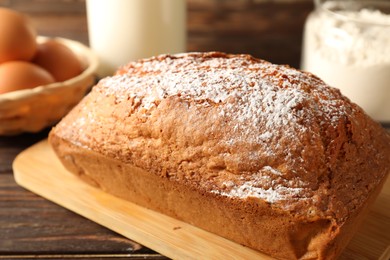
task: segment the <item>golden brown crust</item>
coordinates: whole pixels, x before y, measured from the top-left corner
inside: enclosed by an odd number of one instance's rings
[[[319,258],[339,253],[337,249],[346,239],[334,245],[351,227],[350,223],[365,206],[370,197],[377,192],[390,169],[390,137],[380,126],[367,117],[361,109],[341,95],[339,91],[327,86],[315,76],[284,66],[279,66],[245,55],[230,55],[216,52],[183,54],[173,56],[165,55],[131,63],[119,70],[115,76],[101,80],[88,96],[50,133],[50,140],[66,166],[78,151],[92,156],[83,162],[83,170],[91,173],[90,179],[116,195],[130,199],[125,188],[118,192],[115,187],[125,184],[110,180],[109,172],[89,169],[94,158],[99,158],[118,170],[125,181],[140,170],[159,183],[167,183],[158,192],[169,195],[172,188],[176,195],[186,194],[177,207],[170,200],[157,199],[148,194],[149,199],[138,203],[174,216],[280,258],[299,258],[314,255]],[[199,202],[193,210],[206,201],[211,201],[206,208],[230,217],[215,217],[222,223],[210,225],[198,214],[180,216],[171,212],[175,208],[188,211],[192,208],[180,204],[190,197]],[[281,239],[275,248],[263,242],[271,239],[271,233]],[[282,221],[275,226],[285,227],[280,230],[272,226],[276,221]],[[141,190],[147,184],[140,179]],[[163,209],[157,206],[170,201]],[[67,153],[62,152],[65,146],[70,147]],[[278,250],[285,243],[285,251]],[[222,225],[227,227],[225,231],[220,231]],[[271,231],[260,237],[264,230]],[[231,229],[231,224],[240,227]]]

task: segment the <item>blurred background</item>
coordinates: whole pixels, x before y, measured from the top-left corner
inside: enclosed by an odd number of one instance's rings
[[[288,64],[298,68],[300,63],[303,26],[308,14],[312,11],[314,6],[312,0],[187,0],[187,51],[222,51],[232,53],[246,53],[279,64]],[[0,6],[11,8],[24,13],[30,16],[40,35],[64,37],[88,44],[88,35],[85,0],[0,0]]]

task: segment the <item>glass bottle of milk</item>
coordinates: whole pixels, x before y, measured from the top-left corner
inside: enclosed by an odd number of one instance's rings
[[[359,105],[373,118],[378,121],[390,123],[390,1],[315,0],[316,9],[309,16],[306,22],[304,34],[302,64],[302,69],[317,75],[330,85],[339,88],[343,94]]]
[[[100,62],[98,73],[99,77],[110,75],[119,67],[131,61],[160,54],[171,53],[178,53],[186,51],[186,0],[86,0],[89,40],[90,48],[95,51],[99,58]]]

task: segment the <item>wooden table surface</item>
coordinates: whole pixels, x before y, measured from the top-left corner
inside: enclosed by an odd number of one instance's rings
[[[108,258],[145,259],[167,259],[152,251],[101,226],[19,187],[14,181],[12,169],[12,162],[16,155],[24,149],[42,139],[47,138],[48,128],[38,134],[27,134],[11,137],[0,137],[0,259],[18,258],[22,259],[37,258],[70,258],[75,259],[88,257],[90,259]]]
[[[36,195],[18,186],[13,179],[12,163],[16,155],[29,146],[47,137],[48,128],[38,133],[28,133],[10,137],[0,137],[0,259],[30,259],[35,258],[54,259],[166,259],[165,257],[135,242],[121,236]],[[303,23],[313,6],[311,0],[247,0],[243,1],[225,0],[188,0],[188,51],[216,50],[237,53],[248,53],[278,63],[283,63],[298,67],[300,58]],[[65,37],[88,44],[85,4],[83,0],[0,0],[0,5],[26,13],[31,19],[41,35]]]

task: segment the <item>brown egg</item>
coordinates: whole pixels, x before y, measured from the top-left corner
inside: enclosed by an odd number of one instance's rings
[[[37,48],[36,37],[36,31],[32,25],[25,16],[17,12],[4,8],[0,8],[0,63],[13,60],[23,60],[27,61],[32,59],[35,54]]]
[[[23,89],[32,88],[42,85],[50,84],[55,82],[55,81],[52,75],[44,69],[32,63],[23,61],[11,61],[0,64],[0,94]]]
[[[50,40],[38,45],[38,50],[36,55],[33,60],[34,63],[44,68],[52,74],[57,81],[64,81],[68,79],[72,78],[80,74],[83,70],[82,66],[79,60],[72,50],[63,44],[57,41],[53,40]]]

